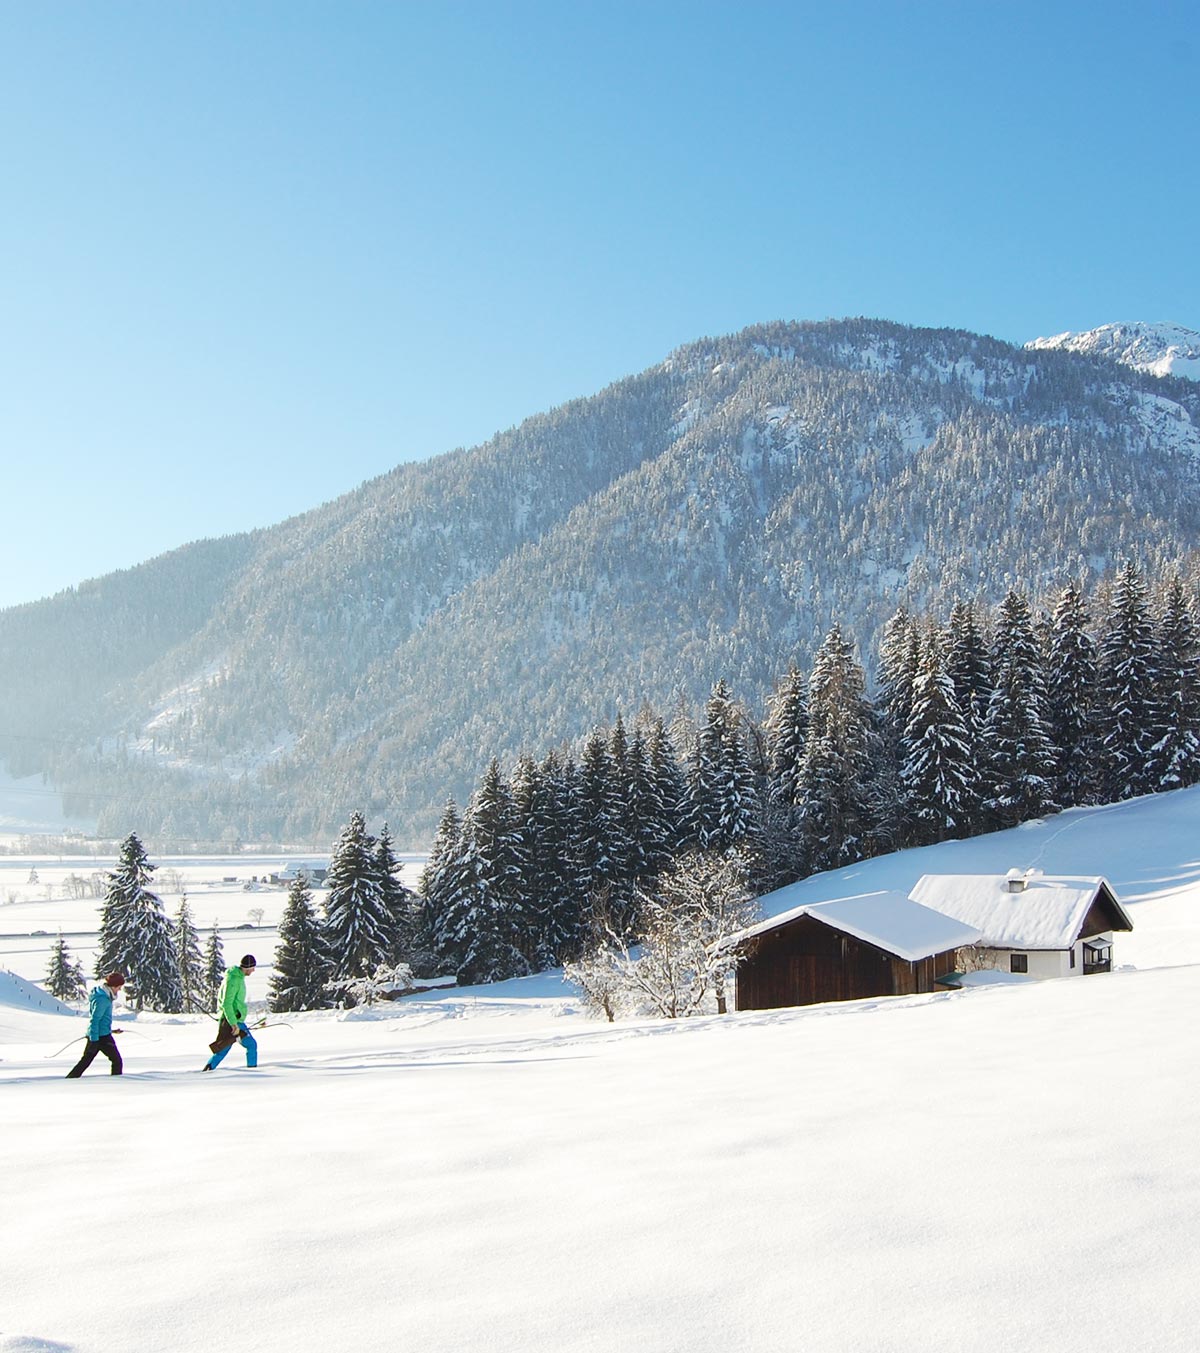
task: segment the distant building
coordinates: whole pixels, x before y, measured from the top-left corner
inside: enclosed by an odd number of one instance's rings
[[[940,979],[954,972],[957,950],[980,939],[980,931],[896,892],[880,891],[792,908],[743,932],[735,938],[748,943],[748,956],[736,972],[736,1008],[740,1010],[772,1008],[873,997],[933,992]]]
[[[313,864],[297,864],[282,869],[269,875],[269,882],[275,885],[287,887],[297,879],[303,875],[312,886],[324,886],[328,871],[327,867]]]
[[[1112,967],[1114,932],[1132,930],[1134,924],[1104,877],[1049,876],[1033,871],[1012,870],[1006,875],[924,875],[910,893],[912,899],[979,930],[981,937],[970,954],[964,955],[965,965],[1027,975],[1032,978],[1054,978],[1108,972]]]
[[[894,995],[919,994],[959,984],[965,970],[996,970],[1040,979],[1107,972],[1111,969],[1114,932],[1132,930],[1132,921],[1105,878],[1055,877],[1013,870],[1007,875],[924,875],[910,893],[879,891],[786,908],[794,884],[762,899],[766,911],[782,906],[777,914],[732,938],[746,945],[747,956],[736,973],[736,1008],[743,1011]]]

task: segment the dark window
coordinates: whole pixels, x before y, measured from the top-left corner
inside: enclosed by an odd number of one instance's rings
[[[1073,970],[1076,966],[1076,953],[1073,945],[1070,951],[1069,967]]]
[[[1013,953],[1010,957],[1010,970],[1014,973],[1028,973],[1028,955]]]

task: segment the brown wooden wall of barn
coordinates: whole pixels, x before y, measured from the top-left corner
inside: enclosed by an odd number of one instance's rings
[[[737,971],[736,1004],[738,1009],[762,1009],[890,995],[916,994],[935,990],[935,979],[953,969],[954,951],[910,963],[835,930],[812,917],[805,916],[756,938],[750,955]]]

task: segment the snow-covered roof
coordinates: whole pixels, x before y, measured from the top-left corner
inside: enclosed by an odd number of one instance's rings
[[[1010,890],[1008,877],[1001,875],[924,874],[909,894],[912,899],[978,929],[988,947],[1039,950],[1059,950],[1069,948],[1079,936],[1087,913],[1103,889],[1106,893],[1129,930],[1133,925],[1104,877],[1074,877],[1034,874],[1021,876],[1024,886],[1018,891]]]
[[[735,938],[748,939],[775,929],[806,914],[836,929],[908,961],[914,961],[978,942],[980,934],[977,929],[919,903],[896,891],[878,891],[800,906],[781,913],[750,928]]]

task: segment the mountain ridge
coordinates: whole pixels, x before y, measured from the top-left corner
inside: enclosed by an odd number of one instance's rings
[[[196,546],[44,602],[0,613],[0,658],[12,675],[0,697],[0,751],[15,771],[38,771],[96,806],[102,829],[173,833],[210,840],[270,834],[319,843],[357,806],[391,821],[399,842],[423,844],[446,794],[465,795],[490,757],[543,751],[648,700],[664,712],[680,700],[695,702],[723,675],[741,698],[758,703],[792,660],[804,665],[834,619],[856,634],[866,658],[895,605],[938,606],[955,594],[993,598],[1014,580],[1034,588],[1100,576],[1123,553],[1175,559],[1200,541],[1200,392],[1191,382],[1133,371],[1099,354],[1029,350],[961,330],[915,329],[885,320],[766,324],[681,346],[660,363],[467,449],[396,469],[275,528]],[[101,661],[64,670],[61,654],[95,650]],[[131,647],[117,640],[157,617],[167,618]]]
[[[1167,322],[1150,323],[1140,321],[1129,323],[1109,323],[1087,331],[1069,331],[1050,337],[1033,339],[1024,346],[1032,350],[1060,349],[1072,352],[1103,355],[1134,369],[1158,376],[1174,376],[1200,381],[1200,332]]]

